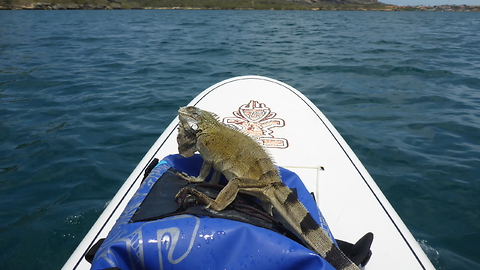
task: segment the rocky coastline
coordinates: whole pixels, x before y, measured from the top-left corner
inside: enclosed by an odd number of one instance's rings
[[[359,2],[347,2],[334,4],[326,2],[327,3],[314,2],[318,5],[313,5],[310,1],[304,5],[298,2],[296,6],[286,5],[281,5],[287,1],[274,1],[278,5],[270,7],[267,5],[254,7],[242,6],[237,7],[213,6],[187,6],[183,5],[173,6],[146,6],[131,4],[127,2],[119,0],[108,0],[101,3],[87,3],[89,2],[79,3],[77,1],[70,3],[60,3],[34,2],[21,4],[17,3],[3,3],[0,0],[0,10],[111,10],[134,9],[238,9],[242,10],[257,9],[267,10],[270,9],[284,9],[288,10],[292,9],[313,10],[362,10],[391,11],[454,11],[467,12],[469,11],[476,12],[480,11],[480,6],[454,5],[428,6],[402,6],[388,5],[369,0],[363,3]]]
[[[0,10],[107,10],[122,9],[126,9],[122,2],[115,0],[111,0],[106,3],[72,3],[60,3],[38,2],[34,2],[25,4],[21,4],[1,5],[0,3]]]

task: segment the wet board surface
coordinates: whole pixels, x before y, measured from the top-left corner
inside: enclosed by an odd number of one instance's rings
[[[435,269],[421,248],[359,160],[337,131],[315,105],[297,90],[281,82],[269,78],[256,76],[244,76],[226,80],[216,84],[204,91],[188,104],[217,114],[220,120],[226,124],[235,126],[254,136],[269,152],[278,166],[284,167],[298,174],[309,191],[314,193],[318,204],[335,238],[354,243],[366,233],[371,231],[374,235],[371,260],[364,269]],[[89,269],[90,265],[83,257],[84,253],[99,239],[106,236],[139,186],[145,169],[153,158],[161,159],[170,154],[178,153],[176,140],[178,116],[167,128],[148,152],[107,207],[66,264],[63,269]]]

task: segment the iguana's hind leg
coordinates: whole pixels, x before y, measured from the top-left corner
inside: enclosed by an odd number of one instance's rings
[[[209,205],[213,202],[214,202],[214,200],[203,193],[193,188],[189,187],[184,187],[176,194],[175,199],[177,203],[181,204],[182,198],[187,194],[193,195],[196,199],[198,201],[204,204]]]
[[[215,200],[207,196],[201,192],[195,189],[188,187],[186,187],[179,191],[176,196],[176,199],[178,199],[182,193],[187,192],[192,195],[198,198],[197,199],[203,203],[207,204],[207,208],[210,208],[216,211],[220,211],[224,210],[227,206],[231,204],[236,197],[239,191],[245,191],[246,193],[258,195],[263,195],[263,191],[266,187],[272,185],[269,183],[261,182],[257,180],[248,179],[242,178],[235,178],[230,180],[226,186],[220,192]]]

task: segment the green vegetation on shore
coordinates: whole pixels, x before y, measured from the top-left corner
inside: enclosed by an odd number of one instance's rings
[[[397,6],[380,3],[375,0],[270,0],[0,0],[0,9],[46,10],[87,9],[221,9],[225,10],[242,9],[265,10],[370,10],[407,11],[411,10],[420,11],[479,11],[480,6],[452,6],[448,5],[444,6],[425,7],[421,6]]]
[[[298,1],[276,0],[0,0],[0,9],[43,9],[47,10],[56,9],[226,9],[224,10],[239,9],[272,10],[370,10],[383,9],[385,5],[374,0],[312,0]]]

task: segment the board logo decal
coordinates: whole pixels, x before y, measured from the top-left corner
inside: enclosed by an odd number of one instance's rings
[[[265,104],[258,101],[251,100],[248,104],[243,104],[238,110],[233,112],[234,117],[226,117],[222,119],[224,124],[233,126],[238,129],[245,132],[258,141],[265,147],[270,148],[277,148],[284,149],[288,147],[288,140],[284,138],[276,138],[272,135],[273,133],[272,128],[280,128],[285,126],[285,121],[280,118],[275,118],[276,114],[268,107]]]

